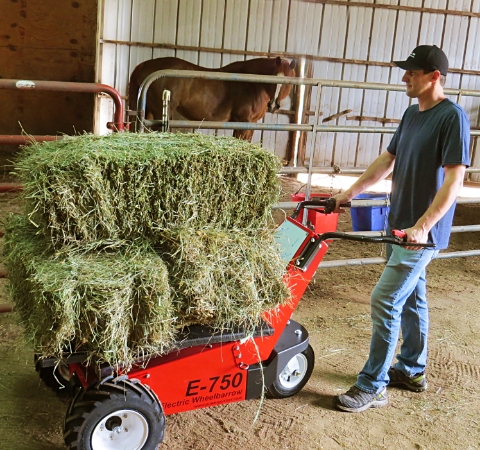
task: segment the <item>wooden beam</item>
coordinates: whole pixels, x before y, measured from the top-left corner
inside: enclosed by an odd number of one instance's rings
[[[307,2],[325,4],[347,7],[381,9],[416,12],[444,15],[454,15],[480,18],[480,13],[468,11],[458,10],[416,7],[414,6],[399,5],[378,3],[356,2],[351,2],[343,0],[303,0]]]
[[[377,117],[359,116],[348,116],[347,115],[346,120],[365,121],[375,121],[383,123],[399,123],[402,121],[399,119],[393,119]]]
[[[327,117],[322,120],[322,123],[338,119],[338,118],[343,116],[344,115],[351,113],[352,111],[351,109],[347,109],[347,110],[342,111],[333,115]]]
[[[135,47],[135,46],[147,48],[157,48],[187,51],[200,51],[214,53],[260,57],[268,57],[279,56],[292,59],[303,57],[313,61],[321,61],[347,64],[371,66],[386,67],[396,67],[393,63],[387,62],[361,60],[357,59],[339,58],[311,55],[309,54],[300,55],[296,53],[284,52],[263,52],[242,50],[211,48],[212,47],[189,46],[170,44],[151,43],[128,41],[101,39],[100,43],[123,45]],[[472,70],[449,68],[449,73],[455,73],[473,75],[480,75],[480,71],[476,70]],[[378,6],[380,4],[374,4]]]

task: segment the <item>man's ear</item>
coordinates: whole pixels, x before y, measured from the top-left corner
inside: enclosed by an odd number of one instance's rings
[[[435,82],[440,79],[441,75],[440,71],[436,70],[431,73],[431,78],[432,82]]]

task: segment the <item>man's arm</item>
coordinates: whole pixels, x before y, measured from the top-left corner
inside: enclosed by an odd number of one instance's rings
[[[378,157],[373,162],[356,182],[347,190],[335,196],[337,206],[336,211],[338,212],[339,205],[349,201],[356,196],[363,192],[375,183],[384,179],[392,172],[396,156],[387,151],[386,151]]]
[[[428,233],[437,222],[444,216],[456,199],[461,188],[462,188],[466,167],[465,165],[445,165],[444,170],[445,174],[444,183],[437,193],[432,203],[425,213],[420,217],[414,226],[404,230],[407,234],[407,238],[408,242],[426,243],[428,240]],[[406,247],[407,249],[418,250],[418,247]]]

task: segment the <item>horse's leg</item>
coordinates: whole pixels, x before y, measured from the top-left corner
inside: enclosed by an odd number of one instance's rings
[[[251,142],[252,138],[253,138],[254,130],[234,130],[233,136],[239,139],[242,139]]]

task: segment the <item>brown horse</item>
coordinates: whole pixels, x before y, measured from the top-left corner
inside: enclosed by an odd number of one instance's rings
[[[148,89],[146,103],[146,117],[161,118],[163,109],[162,100],[163,91],[167,89],[171,92],[170,113],[177,111],[187,120],[198,121],[243,122],[255,122],[264,117],[266,111],[275,112],[280,106],[280,101],[289,96],[291,84],[278,85],[270,83],[258,83],[186,78],[172,78],[164,77],[153,82]],[[290,62],[279,57],[273,58],[260,58],[235,62],[223,67],[216,69],[205,68],[175,57],[167,57],[148,60],[138,65],[134,70],[130,78],[129,93],[129,107],[132,111],[137,109],[137,100],[139,87],[148,75],[154,72],[167,69],[266,75],[295,76],[295,61]],[[250,141],[253,135],[253,130],[234,130],[234,136],[243,139]]]

